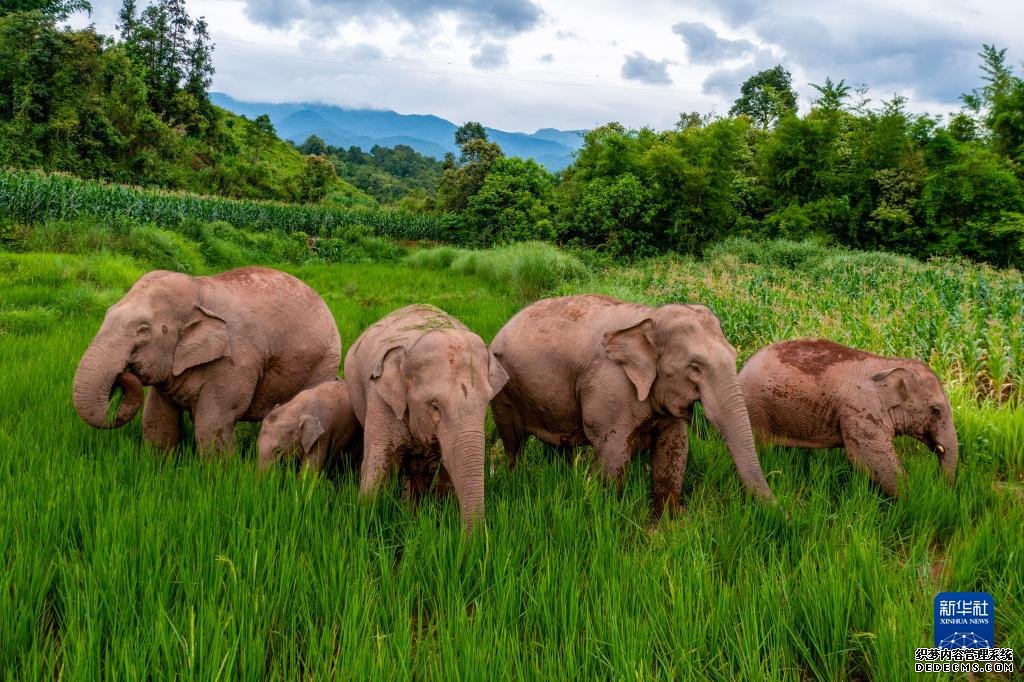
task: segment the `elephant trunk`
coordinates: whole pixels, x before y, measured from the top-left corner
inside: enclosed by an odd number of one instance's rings
[[[468,531],[472,531],[475,524],[483,520],[484,516],[484,449],[483,414],[480,419],[472,421],[479,426],[461,428],[439,434],[439,443],[441,450],[443,464],[451,479],[460,507],[461,514]]]
[[[769,487],[759,462],[747,409],[734,369],[731,373],[726,370],[720,371],[718,380],[702,393],[701,402],[709,419],[721,433],[737,468],[740,477],[748,492],[759,496],[768,501],[774,501],[774,497]]]
[[[950,418],[935,437],[933,449],[938,456],[943,473],[950,484],[955,482],[959,451],[957,434]]]
[[[75,374],[72,390],[74,406],[82,419],[95,428],[119,428],[133,418],[142,404],[143,388],[139,378],[125,370],[128,363],[128,352],[107,341],[101,332],[85,352]],[[116,385],[124,390],[124,396],[112,420],[107,413],[112,391]]]

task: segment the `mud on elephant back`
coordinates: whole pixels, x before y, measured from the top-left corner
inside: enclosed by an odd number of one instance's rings
[[[746,363],[739,376],[746,397],[753,427],[760,439],[786,446],[812,448],[844,447],[851,463],[865,470],[888,493],[896,497],[904,472],[892,442],[896,435],[912,436],[933,450],[949,483],[955,480],[959,447],[949,400],[936,374],[921,360],[879,356],[822,339],[803,339],[775,343],[760,350]]]
[[[166,271],[145,273],[107,313],[99,330],[81,360],[73,381],[73,404],[84,421],[97,428],[116,428],[131,420],[143,402],[143,386],[149,386],[142,411],[144,440],[161,448],[172,448],[181,441],[183,410],[191,413],[198,447],[203,452],[230,450],[233,446],[233,428],[238,421],[260,421],[276,404],[288,401],[299,391],[336,378],[342,345],[333,317],[320,296],[300,280],[283,272],[261,267],[248,267],[202,278]],[[115,419],[106,418],[110,397],[116,384],[126,392]]]

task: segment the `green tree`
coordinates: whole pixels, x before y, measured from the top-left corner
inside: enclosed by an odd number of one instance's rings
[[[336,174],[333,166],[325,156],[315,155],[310,155],[306,157],[304,170],[298,182],[299,192],[299,201],[313,203],[321,201],[325,196],[330,186],[335,183]]]
[[[448,211],[465,211],[470,199],[483,185],[488,173],[495,162],[504,155],[500,146],[488,140],[481,124],[470,122],[456,130],[455,138],[460,150],[460,155],[457,163],[454,156],[446,155],[443,171],[438,183],[437,194],[439,207]]]
[[[86,0],[0,0],[0,17],[19,12],[38,12],[56,21],[66,20],[70,15],[77,12],[84,11],[91,14],[92,8],[91,3]]]
[[[551,220],[553,176],[535,161],[516,158],[501,157],[494,162],[480,188],[468,200],[466,212],[466,223],[475,242],[485,244],[539,239],[552,240],[555,235]]]
[[[796,113],[798,97],[792,88],[791,74],[779,64],[773,68],[761,71],[747,79],[741,86],[740,95],[735,101],[729,112],[733,116],[744,115],[750,117],[760,128],[769,128],[785,115]]]
[[[846,85],[843,78],[838,83],[834,83],[829,77],[826,77],[825,83],[821,85],[812,83],[809,85],[819,92],[820,96],[814,101],[813,105],[826,111],[840,111],[844,106],[844,102],[849,98],[851,89],[850,86]]]
[[[471,140],[478,140],[487,141],[487,135],[483,126],[478,122],[470,121],[457,128],[454,134],[454,140],[456,145],[460,148],[464,148]]]

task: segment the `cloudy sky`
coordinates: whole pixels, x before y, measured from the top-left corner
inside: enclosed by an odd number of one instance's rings
[[[681,111],[726,112],[746,76],[781,62],[791,73],[803,107],[815,94],[809,83],[843,79],[850,84],[866,84],[875,103],[898,92],[910,99],[912,109],[943,113],[958,109],[958,95],[978,85],[978,52],[982,42],[1011,47],[1011,62],[1019,67],[1024,36],[1024,1],[994,0],[956,3],[927,0],[841,2],[788,0],[670,1],[518,0],[186,0],[191,15],[207,17],[216,46],[214,88],[240,99],[259,101],[318,101],[345,106],[392,109],[402,113],[431,113],[456,121],[476,120],[502,129],[532,132],[539,127],[586,128],[615,119],[631,126],[671,127]],[[74,24],[94,23],[101,32],[112,33],[120,0],[93,0],[93,17],[76,17]]]

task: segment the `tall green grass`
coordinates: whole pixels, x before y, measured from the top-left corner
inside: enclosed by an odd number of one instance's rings
[[[741,362],[769,342],[805,336],[823,337],[886,355],[918,358],[929,363],[948,384],[969,386],[978,400],[1020,402],[1024,382],[1024,279],[1020,272],[943,258],[922,262],[888,253],[853,251],[806,242],[755,242],[736,238],[711,248],[703,261],[687,257],[653,259],[640,264],[610,268],[600,281],[585,288],[654,304],[680,300],[709,304],[720,317],[727,336],[739,351]],[[580,292],[584,287],[569,284],[558,288],[561,293]]]
[[[539,242],[525,242],[486,250],[464,249],[448,246],[416,250],[405,259],[408,264],[415,267],[450,271],[478,277],[495,285],[506,289],[524,301],[534,300],[546,292],[566,283],[581,284],[590,280],[590,272],[585,264],[577,257],[550,244]]]
[[[239,457],[203,463],[188,444],[166,458],[142,445],[138,420],[117,431],[94,431],[78,419],[68,397],[75,366],[109,305],[151,264],[141,256],[105,246],[98,253],[0,253],[0,624],[0,668],[9,679],[185,678],[580,679],[903,679],[911,677],[914,649],[931,643],[932,598],[939,590],[985,590],[995,595],[997,644],[1024,649],[1024,408],[1015,400],[978,399],[977,385],[952,364],[944,365],[961,442],[961,471],[955,486],[945,485],[933,455],[911,440],[896,443],[909,472],[909,491],[898,501],[886,497],[837,450],[762,449],[760,460],[780,505],[768,508],[746,498],[721,438],[699,417],[694,424],[680,518],[650,519],[646,459],[630,467],[621,493],[605,486],[587,448],[566,459],[532,441],[517,469],[507,471],[493,429],[488,434],[487,522],[484,531],[465,537],[454,500],[428,498],[416,507],[401,499],[397,484],[372,505],[360,502],[353,472],[334,479],[301,476],[283,469],[259,478],[252,456],[256,428],[239,427]],[[777,337],[815,330],[877,350],[914,349],[925,320],[946,320],[945,307],[921,302],[913,313],[861,318],[868,311],[919,299],[903,289],[929,276],[960,295],[958,306],[982,329],[998,323],[1000,344],[1013,349],[1023,331],[1003,321],[1018,275],[944,264],[925,265],[828,252],[827,276],[804,261],[761,263],[728,251],[706,262],[663,260],[610,272],[542,280],[560,291],[600,290],[639,300],[705,300],[713,304],[744,354]],[[432,251],[407,263],[293,264],[284,266],[319,290],[335,315],[346,347],[362,329],[390,310],[412,302],[434,302],[489,339],[522,303],[526,290],[492,274],[508,255],[479,254],[463,273],[453,265],[461,254]],[[939,333],[935,341],[959,358],[976,341],[970,336]]]
[[[386,209],[333,207],[324,205],[294,204],[267,201],[241,200],[149,189],[84,180],[69,175],[0,169],[0,216],[34,222],[74,220],[80,218],[110,219],[124,217],[168,227],[190,221],[212,222],[221,221],[246,230],[297,232],[318,236],[329,236],[337,230],[357,226],[368,226],[376,235],[405,240],[446,240],[456,233],[458,217]]]

